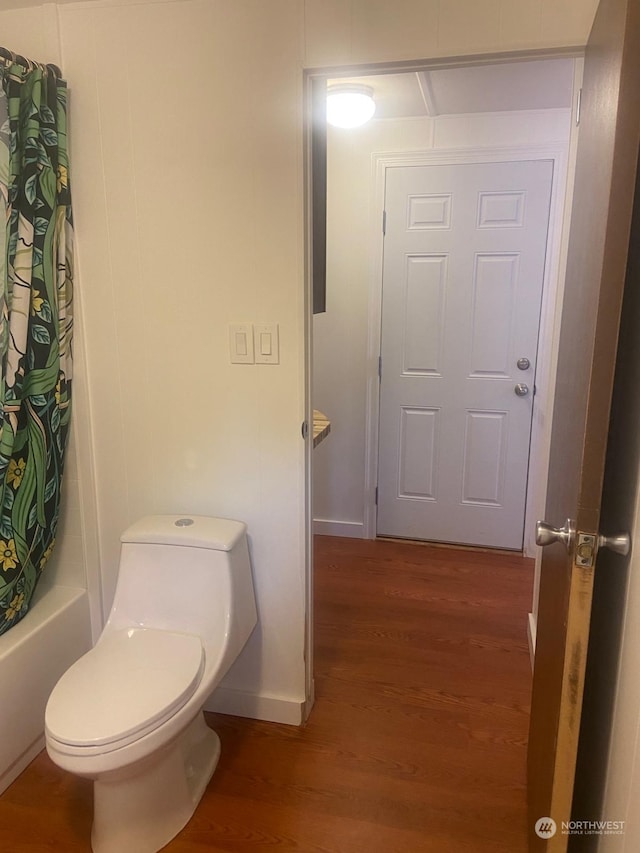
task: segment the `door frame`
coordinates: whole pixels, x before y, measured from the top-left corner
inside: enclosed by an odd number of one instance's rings
[[[574,113],[575,95],[581,86],[584,46],[565,45],[552,48],[479,53],[469,56],[446,56],[378,63],[342,64],[302,68],[301,91],[302,135],[301,139],[303,195],[301,214],[303,254],[301,261],[303,271],[304,357],[301,380],[303,390],[305,423],[313,423],[313,298],[312,294],[313,274],[312,262],[313,230],[312,189],[313,182],[312,149],[312,87],[314,78],[334,78],[358,75],[407,72],[446,67],[512,62],[536,59],[571,58],[575,60],[574,83]],[[305,700],[302,719],[308,718],[314,702],[314,637],[313,614],[314,609],[313,510],[313,472],[314,462],[312,441],[307,438],[301,460],[304,470],[304,494],[301,523],[305,535],[304,560],[305,642],[304,654],[305,674]],[[364,539],[375,537],[375,515],[371,524],[370,501],[375,514],[375,491],[371,492],[372,481],[370,463],[373,437],[370,393],[375,390],[377,395],[377,354],[367,379],[367,402]],[[572,120],[568,153],[565,149],[558,155],[567,157],[563,226],[557,275],[560,282],[564,281],[577,141],[575,122]],[[536,552],[536,572],[534,582],[533,613],[529,614],[529,640],[532,665],[535,647],[540,554]],[[554,333],[549,369],[550,383],[547,393],[549,400],[553,400],[559,332],[559,316]],[[382,236],[377,222],[372,229],[373,258],[379,263]],[[562,294],[558,293],[556,304],[549,306],[549,310],[559,312],[562,306]],[[547,433],[551,430],[552,410],[547,415]],[[372,307],[370,298],[369,311],[369,337],[372,333],[371,319]],[[372,277],[372,284],[381,296],[381,280],[376,286]],[[554,204],[554,216],[561,214]],[[375,458],[377,467],[377,429]],[[369,338],[368,353],[370,358],[371,343]]]
[[[387,169],[398,167],[441,165],[458,165],[539,160],[551,161],[553,169],[540,320],[538,335],[538,358],[535,378],[536,396],[534,401],[529,456],[529,469],[538,475],[528,477],[524,526],[524,554],[535,557],[538,551],[532,536],[536,518],[543,514],[546,495],[546,477],[555,385],[555,369],[557,358],[569,224],[566,203],[572,189],[570,165],[576,137],[572,122],[569,143],[564,143],[444,150],[415,151],[392,154],[374,154],[372,158],[373,210],[370,241],[372,263],[369,289],[366,400],[364,505],[364,538],[375,539],[377,518],[376,491],[378,478],[379,422],[380,388],[378,361],[381,351],[381,334],[384,238],[382,228]],[[543,349],[540,342],[551,343]]]

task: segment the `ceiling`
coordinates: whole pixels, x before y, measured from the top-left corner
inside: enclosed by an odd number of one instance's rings
[[[559,108],[571,107],[574,75],[574,59],[547,59],[449,68],[438,68],[408,73],[396,73],[328,80],[329,85],[347,82],[371,86],[376,104],[376,118],[401,118],[472,113]]]

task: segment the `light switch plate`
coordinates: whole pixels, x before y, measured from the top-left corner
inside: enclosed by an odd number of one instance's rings
[[[254,332],[255,364],[279,364],[279,331],[278,324],[255,324],[253,328]]]
[[[253,329],[251,324],[233,324],[229,326],[229,337],[230,357],[231,363],[242,364],[254,364],[254,342]]]

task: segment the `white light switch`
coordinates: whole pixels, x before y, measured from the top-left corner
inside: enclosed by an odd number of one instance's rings
[[[255,362],[259,364],[279,364],[279,337],[278,324],[255,324],[254,329]]]
[[[234,324],[229,326],[229,335],[230,357],[231,363],[254,364],[254,341],[252,324]]]

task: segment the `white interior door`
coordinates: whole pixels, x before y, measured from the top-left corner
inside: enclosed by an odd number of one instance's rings
[[[388,168],[385,194],[386,232],[384,241],[377,534],[389,536],[517,549],[522,546],[538,334],[552,182],[551,160]]]

